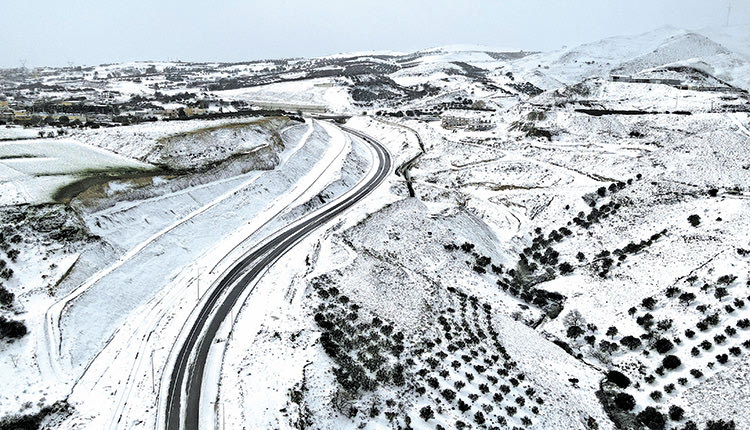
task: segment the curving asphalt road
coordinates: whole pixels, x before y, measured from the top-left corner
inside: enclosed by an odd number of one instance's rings
[[[348,133],[357,136],[372,146],[377,154],[378,164],[376,174],[357,190],[318,214],[302,223],[290,226],[280,231],[262,246],[238,262],[219,283],[205,303],[180,349],[172,371],[166,404],[166,418],[165,427],[169,430],[199,430],[199,406],[203,374],[208,354],[220,326],[246,288],[254,282],[263,271],[303,238],[362,199],[382,183],[392,169],[392,161],[389,153],[379,142],[360,132],[343,127],[339,127]]]

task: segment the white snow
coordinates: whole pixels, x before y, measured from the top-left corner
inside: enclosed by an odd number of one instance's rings
[[[58,189],[83,177],[90,171],[100,171],[115,170],[124,168],[129,169],[147,170],[153,168],[149,164],[130,159],[111,152],[72,140],[37,139],[20,141],[0,142],[0,205],[6,205],[24,203],[43,203],[51,201],[54,194]]]

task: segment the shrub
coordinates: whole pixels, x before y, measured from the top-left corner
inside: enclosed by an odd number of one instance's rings
[[[561,275],[565,275],[574,271],[573,267],[570,263],[566,262],[562,262],[558,267],[559,271]]]
[[[622,392],[618,392],[615,396],[614,400],[617,407],[625,411],[630,411],[635,408],[636,403],[634,398],[632,395]]]
[[[642,316],[636,318],[636,323],[640,325],[643,329],[648,331],[653,326],[654,322],[654,318],[652,314],[648,313],[647,313]]]
[[[660,320],[657,324],[657,329],[661,331],[665,331],[669,330],[672,326],[673,321],[670,319],[662,319],[664,320]]]
[[[729,294],[726,287],[716,287],[714,294],[715,298],[721,300]]]
[[[481,411],[477,411],[474,416],[474,420],[478,425],[482,425],[485,423],[485,419],[484,415]]]
[[[691,369],[690,372],[693,377],[697,379],[701,378],[703,375],[703,374],[700,370],[696,369]]]
[[[716,355],[716,357],[717,361],[721,364],[726,364],[728,360],[728,355],[726,354],[718,354],[720,355]]]
[[[680,294],[679,298],[680,302],[686,305],[688,305],[693,301],[697,298],[696,297],[694,293],[691,293],[687,292],[689,293],[684,293]]]
[[[427,383],[431,388],[436,389],[439,387],[439,381],[434,377],[430,377],[426,379]]]
[[[653,407],[649,406],[642,411],[637,415],[637,418],[640,423],[644,425],[651,430],[663,430],[665,427],[665,421],[664,417],[658,410]]]
[[[449,389],[445,389],[441,391],[441,395],[449,402],[453,402],[456,396],[456,393],[452,390]]]
[[[715,421],[709,420],[706,425],[705,430],[735,430],[736,428],[734,421],[730,421],[726,422],[722,420]]]
[[[717,281],[717,283],[725,285],[729,285],[734,282],[737,278],[737,276],[731,275],[724,275],[720,277],[719,277]]]
[[[669,339],[665,338],[658,338],[654,344],[654,348],[661,354],[664,354],[668,352],[673,349],[673,344]]]
[[[656,390],[654,391],[652,391],[649,396],[655,401],[658,401],[662,399],[662,394],[660,391]]]
[[[1,271],[0,272],[0,278],[2,278],[6,280],[8,280],[13,277],[14,272],[13,270],[9,268],[6,268]]]
[[[616,327],[612,326],[607,329],[606,334],[608,337],[613,338],[618,334],[618,330]]]
[[[3,286],[0,283],[0,306],[8,306],[13,302],[14,298],[14,294],[9,291]]]
[[[677,356],[673,355],[668,355],[662,360],[662,364],[666,369],[671,370],[678,368],[681,364],[681,361]]]
[[[620,340],[620,344],[626,347],[631,350],[635,350],[641,346],[641,342],[638,338],[629,335],[624,337]]]
[[[471,408],[472,407],[462,400],[464,399],[459,399],[457,405],[459,410],[463,413],[464,413],[471,409]]]
[[[20,253],[20,251],[16,249],[11,249],[6,252],[8,257],[12,262],[16,262],[18,257]]]
[[[0,340],[7,339],[12,340],[21,338],[27,334],[27,329],[23,322],[8,319],[0,315]]]
[[[701,220],[699,216],[696,214],[692,214],[687,218],[689,223],[692,225],[690,226],[696,227],[700,224]]]
[[[478,256],[476,260],[476,265],[479,266],[484,267],[490,264],[491,263],[491,259],[490,257],[482,256]]]
[[[569,326],[566,333],[567,337],[574,339],[578,338],[579,337],[584,334],[583,330],[580,326],[574,325],[573,326]]]
[[[624,374],[616,370],[610,370],[606,376],[608,381],[623,389],[627,388],[631,382],[629,378]]]
[[[678,406],[674,405],[672,405],[669,409],[669,416],[671,420],[675,421],[679,421],[683,419],[684,415],[684,409]]]
[[[686,329],[685,331],[685,335],[688,339],[692,339],[694,337],[695,333],[694,331],[690,329]]]
[[[649,310],[653,310],[657,302],[656,301],[653,297],[647,297],[642,300],[641,305],[645,308]]]
[[[420,416],[424,421],[428,421],[430,419],[434,418],[434,413],[432,409],[429,405],[426,406],[420,409]]]

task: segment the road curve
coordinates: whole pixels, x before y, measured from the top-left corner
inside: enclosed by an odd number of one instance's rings
[[[375,174],[364,184],[354,192],[302,223],[293,224],[278,232],[263,245],[235,264],[210,294],[179,350],[171,374],[165,408],[165,420],[164,425],[167,430],[199,430],[199,407],[203,373],[210,348],[222,323],[246,288],[254,282],[263,271],[287,251],[307,235],[361,200],[382,183],[392,170],[392,161],[389,153],[379,142],[360,132],[343,127],[339,127],[350,134],[357,136],[372,146],[377,155],[377,169]]]

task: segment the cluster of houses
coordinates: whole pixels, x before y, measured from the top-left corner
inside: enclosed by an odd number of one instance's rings
[[[11,108],[8,101],[0,100],[0,121],[6,123],[10,123],[10,122],[31,120],[31,114],[24,109],[18,109],[18,110]]]
[[[441,116],[441,126],[446,129],[464,129],[472,131],[485,131],[493,129],[495,126],[493,122],[489,119],[487,119],[474,115],[459,114],[454,112],[447,112]]]
[[[711,86],[701,85],[692,85],[684,83],[681,79],[677,79],[646,77],[638,77],[618,75],[610,75],[610,80],[614,82],[660,84],[667,85],[683,90],[704,91],[714,92],[737,93],[748,93],[744,90],[730,85],[715,85]]]
[[[122,102],[118,104],[104,104],[83,100],[19,102],[12,100],[0,100],[0,124],[17,124],[29,126],[46,125],[84,125],[89,126],[130,124],[145,121],[150,121],[193,118],[207,116],[226,115],[245,110],[271,110],[295,113],[302,112],[324,114],[328,111],[325,106],[254,101],[237,103],[223,103],[219,101],[213,105],[214,109],[210,108],[212,104],[207,100],[200,101],[194,106],[187,106],[180,103],[169,103],[163,107],[148,100],[134,103]]]
[[[202,116],[208,113],[207,109],[196,107],[188,107],[164,109],[146,109],[122,111],[116,114],[106,106],[88,105],[80,101],[63,101],[55,103],[52,112],[38,106],[20,104],[16,105],[6,100],[0,100],[0,123],[30,124],[32,125],[44,123],[70,124],[105,123],[116,122],[116,117],[129,117],[141,120],[150,119],[171,119]]]

